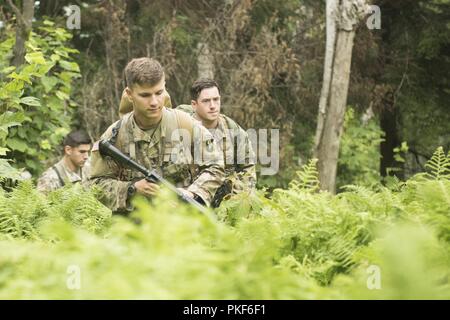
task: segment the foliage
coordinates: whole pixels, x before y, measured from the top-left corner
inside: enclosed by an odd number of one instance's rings
[[[6,38],[0,45],[1,56],[0,61],[0,109],[2,113],[0,117],[0,153],[14,159],[16,168],[26,167],[34,173],[39,172],[42,168],[42,162],[49,159],[54,153],[54,149],[62,140],[63,136],[69,132],[76,104],[70,97],[72,90],[71,82],[80,76],[80,70],[72,55],[78,51],[67,46],[71,36],[65,29],[57,27],[53,22],[46,20],[42,25],[31,32],[30,37],[26,44],[25,64],[17,68],[13,66],[7,67],[12,54],[15,33],[13,28],[7,30]],[[0,172],[0,175],[5,176],[7,172]]]
[[[165,191],[151,203],[141,198],[135,201],[136,210],[130,218],[117,216],[110,221],[93,199],[84,201],[93,194],[76,187],[63,189],[48,196],[39,195],[28,183],[8,195],[2,194],[2,217],[6,216],[11,207],[26,211],[25,205],[32,209],[27,213],[19,211],[30,225],[12,225],[0,232],[0,298],[63,299],[133,298],[164,299],[380,299],[450,298],[450,180],[442,176],[421,174],[392,188],[380,187],[378,191],[353,186],[337,196],[315,191],[317,178],[312,160],[291,184],[288,189],[275,191],[271,199],[266,198],[263,193],[238,195],[223,203],[217,212],[219,221],[198,213],[194,209],[176,201],[170,193]],[[381,273],[381,289],[372,291],[368,286],[370,266],[377,266]],[[442,168],[448,161],[438,149],[430,163],[433,168]],[[80,288],[71,288],[73,267],[79,268]],[[34,232],[15,232],[26,228]],[[79,223],[90,216],[88,224]],[[81,191],[79,199],[73,198]]]
[[[82,228],[94,233],[102,231],[108,225],[111,212],[96,200],[94,194],[83,189],[80,185],[68,186],[54,191],[46,196],[37,191],[30,181],[23,181],[11,193],[7,193],[0,189],[0,232],[11,237],[33,239],[43,239],[40,230],[41,224],[49,220],[54,221],[62,220],[66,221],[70,221],[73,226]]]
[[[353,108],[349,107],[346,112],[344,123],[344,132],[341,139],[340,150],[340,154],[338,160],[338,164],[337,187],[339,188],[349,184],[354,184],[362,186],[369,186],[376,184],[380,181],[379,166],[379,148],[380,144],[383,140],[383,133],[375,119],[371,119],[366,123],[359,119],[358,115]]]
[[[428,176],[435,179],[440,180],[450,179],[450,153],[446,156],[444,152],[442,147],[439,147],[435,152],[430,160],[426,165],[426,167],[429,171]]]

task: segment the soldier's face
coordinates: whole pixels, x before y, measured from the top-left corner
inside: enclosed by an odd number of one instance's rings
[[[127,88],[127,93],[129,97],[133,104],[133,108],[135,115],[135,119],[139,122],[146,124],[150,124],[158,122],[161,119],[165,96],[165,79],[163,78],[160,82],[155,85],[142,85],[136,84],[131,87],[133,88]]]
[[[88,159],[91,146],[90,144],[82,144],[77,147],[65,146],[65,152],[74,166],[78,168],[83,167]]]
[[[191,103],[195,112],[203,122],[211,123],[217,121],[220,114],[220,107],[221,107],[219,90],[216,86],[211,88],[207,88],[202,90],[197,100],[192,100]]]

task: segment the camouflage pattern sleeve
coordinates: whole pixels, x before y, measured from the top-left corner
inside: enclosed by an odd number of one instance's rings
[[[120,167],[112,160],[103,158],[100,154],[98,148],[98,142],[96,142],[93,147],[91,153],[91,165],[90,176],[87,184],[90,186],[98,186],[101,191],[101,195],[99,199],[104,205],[108,207],[114,212],[125,212],[131,210],[129,203],[127,200],[127,189],[130,181],[122,181],[118,180]],[[116,124],[114,124],[102,135],[101,139],[106,139],[112,136],[111,135],[112,127]]]
[[[46,193],[57,189],[62,187],[62,186],[56,173],[52,168],[49,168],[42,174],[38,180],[37,185],[37,189],[38,191]]]
[[[193,134],[194,139],[193,144],[194,164],[197,168],[198,174],[195,180],[187,189],[201,198],[207,206],[209,206],[216,191],[224,181],[224,162],[222,154],[220,151],[211,134],[206,128],[194,123]]]
[[[255,154],[252,147],[252,144],[247,133],[243,129],[239,127],[237,131],[237,140],[235,172],[235,178],[232,184],[232,191],[233,193],[246,190],[253,190],[256,186],[256,159]]]

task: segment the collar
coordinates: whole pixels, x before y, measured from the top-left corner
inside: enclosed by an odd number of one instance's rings
[[[147,130],[142,130],[137,124],[134,117],[134,112],[131,112],[131,116],[130,114],[131,120],[130,118],[131,122],[130,128],[133,135],[134,141],[141,141],[152,142],[152,134],[154,131],[159,129],[160,126],[161,130],[160,135],[154,135],[153,139],[154,141],[156,136],[163,138],[165,137],[165,129],[167,125],[166,122],[167,122],[166,117],[167,119],[166,113],[168,112],[164,106],[162,109],[162,118],[160,124],[156,126],[152,131],[152,129],[145,131]],[[157,142],[159,139],[156,140]]]
[[[65,172],[78,175],[79,176],[81,176],[81,168],[79,168],[75,171],[71,171],[71,170],[66,164],[63,157],[56,165],[61,167],[63,168]]]

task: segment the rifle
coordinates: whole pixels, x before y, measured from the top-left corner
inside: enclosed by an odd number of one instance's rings
[[[187,196],[179,190],[172,184],[157,173],[156,170],[149,170],[124,154],[107,140],[100,140],[99,143],[99,151],[102,156],[109,156],[124,166],[134,170],[138,171],[143,174],[146,180],[152,183],[159,183],[163,185],[173,192],[183,201],[188,203],[192,205],[196,208],[201,212],[207,215],[210,215],[204,206],[194,199]]]

